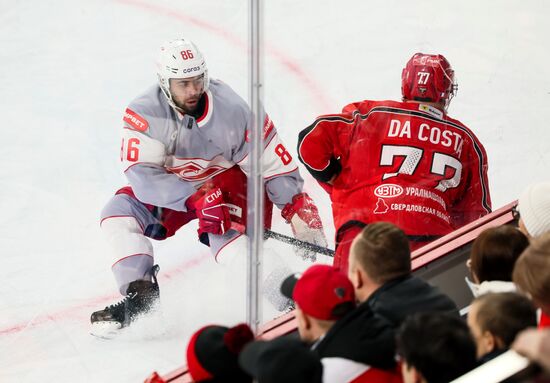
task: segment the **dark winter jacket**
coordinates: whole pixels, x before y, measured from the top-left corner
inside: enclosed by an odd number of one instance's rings
[[[336,322],[319,343],[315,346],[315,350],[321,358],[337,357],[347,359],[382,369],[391,369],[395,367],[395,348],[394,329],[388,321],[372,311],[368,304],[364,303]]]
[[[315,346],[315,350],[321,358],[328,358],[335,357],[347,359],[373,367],[386,370],[391,370],[395,368],[395,331],[406,316],[412,313],[422,311],[431,311],[448,312],[458,314],[458,310],[453,301],[434,287],[420,279],[413,276],[407,276],[387,283],[374,292],[368,300],[362,303],[354,310],[336,322],[319,343]]]
[[[394,327],[398,327],[408,315],[418,312],[426,312],[430,311],[451,313],[459,316],[459,312],[455,303],[446,295],[437,288],[429,284],[421,279],[411,275],[398,278],[384,284],[369,297],[366,302],[373,311],[387,319]]]

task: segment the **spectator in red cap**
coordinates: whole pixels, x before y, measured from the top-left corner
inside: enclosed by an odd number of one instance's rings
[[[267,341],[255,341],[248,344],[243,350],[239,357],[239,363],[243,370],[250,374],[260,383],[316,383],[327,382],[322,379],[323,373],[323,366],[318,356],[305,344],[299,340],[286,337],[282,337]]]
[[[313,265],[302,274],[295,274],[286,278],[281,286],[281,291],[283,295],[293,300],[296,304],[296,315],[300,336],[304,341],[313,343],[319,340],[332,326],[336,321],[355,308],[355,296],[353,286],[347,277],[329,265]]]
[[[296,305],[296,315],[300,337],[305,342],[309,343],[321,358],[323,365],[323,381],[336,383],[341,382],[394,382],[399,376],[392,367],[394,363],[391,347],[393,337],[389,326],[384,320],[369,313],[358,316],[359,320],[355,323],[359,329],[354,335],[340,331],[340,321],[348,322],[346,318],[352,314],[356,306],[353,286],[347,277],[334,267],[326,265],[313,265],[301,275],[294,274],[286,278],[281,287],[282,294],[293,300]],[[377,367],[391,369],[387,371]],[[356,328],[352,323],[351,328]]]
[[[239,368],[238,361],[239,354],[246,344],[254,339],[253,333],[249,326],[245,324],[240,324],[231,328],[220,326],[212,325],[201,328],[192,336],[187,349],[187,360],[189,373],[195,382],[219,382],[252,383],[252,378]]]
[[[405,318],[412,313],[425,311],[446,312],[458,316],[458,310],[456,304],[445,294],[421,279],[411,275],[411,257],[408,239],[404,232],[395,225],[387,222],[377,222],[367,226],[357,235],[353,241],[350,253],[348,275],[354,286],[357,300],[370,306],[372,310],[390,321],[397,328]]]

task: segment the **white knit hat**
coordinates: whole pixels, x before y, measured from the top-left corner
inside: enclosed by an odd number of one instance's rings
[[[518,200],[518,209],[520,213],[520,216],[529,234],[534,237],[547,232],[550,232],[550,182],[541,182],[543,183],[531,184],[525,189]]]

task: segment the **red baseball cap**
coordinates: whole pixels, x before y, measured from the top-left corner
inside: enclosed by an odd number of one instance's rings
[[[336,320],[342,317],[355,308],[355,294],[353,286],[349,279],[337,269],[331,266],[325,265],[313,265],[306,270],[303,274],[295,274],[291,275],[284,280],[281,286],[281,293],[285,296],[295,301],[301,310],[306,314],[314,318],[322,320]]]

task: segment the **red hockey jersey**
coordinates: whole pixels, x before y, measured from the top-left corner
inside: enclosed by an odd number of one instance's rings
[[[485,149],[474,134],[459,121],[451,118],[432,106],[415,102],[375,101],[367,100],[347,105],[342,114],[321,116],[299,134],[298,155],[311,174],[321,183],[332,181],[331,196],[335,226],[337,230],[350,221],[359,221],[367,224],[376,221],[387,221],[396,224],[410,236],[434,236],[443,235],[490,212],[491,204],[487,175],[488,166]]]

